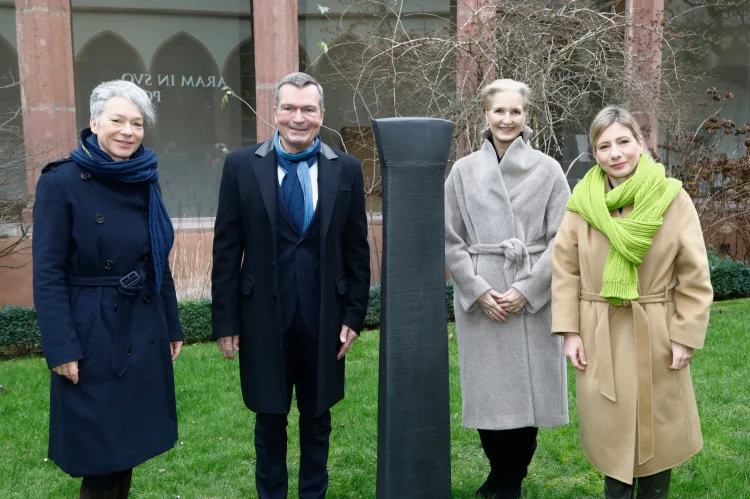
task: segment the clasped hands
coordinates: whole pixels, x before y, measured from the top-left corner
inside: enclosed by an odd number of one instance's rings
[[[233,360],[235,357],[234,352],[240,350],[240,339],[239,335],[217,338],[217,347],[222,352],[225,359]],[[358,338],[358,334],[346,325],[342,325],[339,337],[340,341],[342,344],[337,355],[337,360],[341,360],[351,348],[354,342]]]
[[[517,290],[511,287],[509,290],[502,294],[492,289],[489,290],[480,296],[477,302],[482,310],[491,320],[499,322],[507,322],[509,313],[514,313],[519,312],[525,307],[528,302],[526,298]]]

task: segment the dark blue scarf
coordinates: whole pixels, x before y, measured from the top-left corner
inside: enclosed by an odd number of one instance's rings
[[[168,262],[168,257],[174,241],[174,230],[165,206],[157,183],[159,176],[157,169],[157,158],[154,151],[146,148],[141,144],[132,156],[127,160],[116,162],[99,147],[96,135],[87,128],[81,131],[78,149],[71,152],[71,158],[86,171],[101,178],[128,183],[137,183],[146,182],[150,183],[150,194],[148,216],[152,255],[154,267],[154,280],[157,293],[161,290],[162,276]]]
[[[277,130],[273,138],[273,143],[276,154],[277,163],[287,175],[282,182],[282,193],[288,209],[299,230],[302,235],[310,223],[314,214],[315,208],[313,201],[310,166],[314,165],[321,148],[321,143],[319,135],[307,150],[296,154],[289,153],[283,149],[280,143],[280,136]],[[298,189],[295,180],[300,184]],[[295,199],[301,195],[301,199]]]

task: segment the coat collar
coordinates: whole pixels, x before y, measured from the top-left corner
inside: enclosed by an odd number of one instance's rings
[[[273,139],[270,139],[262,144],[255,154],[261,157],[265,157],[273,151]],[[338,158],[337,154],[326,144],[321,142],[321,147],[320,152],[323,156],[329,160],[333,160]]]
[[[327,145],[322,142],[319,155],[318,180],[318,205],[316,210],[320,210],[321,222],[321,242],[326,240],[325,236],[329,226],[338,189],[339,177],[341,166],[336,160],[339,156]],[[275,242],[277,226],[278,178],[276,158],[273,147],[273,139],[262,144],[255,153],[260,159],[256,161],[254,166],[262,198],[270,220]]]

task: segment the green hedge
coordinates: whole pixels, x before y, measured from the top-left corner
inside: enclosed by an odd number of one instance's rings
[[[733,260],[729,258],[722,258],[718,256],[717,251],[713,249],[708,252],[712,285],[714,290],[714,297],[715,301],[750,297],[750,267],[742,262]]]
[[[0,310],[0,357],[41,353],[40,338],[37,317],[34,309],[29,307],[5,307]],[[712,284],[714,289],[715,300],[721,300],[750,297],[750,267],[741,262],[720,258],[715,251],[711,249],[709,257]],[[211,300],[203,300],[187,300],[179,303],[179,313],[185,336],[186,342],[193,343],[209,341],[211,333]],[[364,324],[364,329],[375,329],[379,327],[381,303],[381,287],[379,282],[370,288],[368,309]],[[447,316],[450,321],[455,319],[453,307],[453,281],[446,281],[446,298]]]
[[[41,353],[41,348],[37,316],[34,308],[26,307],[5,307],[0,310],[0,357],[14,356]],[[183,300],[178,304],[180,318],[187,343],[195,343],[209,341],[211,333],[211,300]],[[379,282],[370,288],[368,309],[364,324],[364,329],[375,329],[379,328],[381,302],[380,297],[381,287]],[[447,313],[449,320],[454,320],[453,307],[453,290],[452,281],[447,281],[446,288]]]

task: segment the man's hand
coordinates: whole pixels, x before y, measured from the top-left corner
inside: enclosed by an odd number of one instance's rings
[[[77,384],[79,380],[78,371],[78,361],[72,361],[52,368],[52,370],[59,375],[64,376],[75,384]]]
[[[691,361],[694,355],[694,349],[673,341],[671,343],[673,355],[673,360],[668,369],[678,371],[686,367]]]
[[[173,363],[177,358],[178,358],[181,352],[181,349],[183,345],[183,341],[176,341],[170,343],[171,354]]]
[[[346,325],[342,325],[342,328],[340,334],[340,341],[342,345],[337,355],[337,360],[341,360],[351,348],[354,342],[358,338],[358,334]]]
[[[217,339],[217,344],[218,348],[223,354],[225,359],[233,360],[235,358],[234,351],[239,351],[240,347],[239,345],[240,341],[239,335],[223,337]]]

